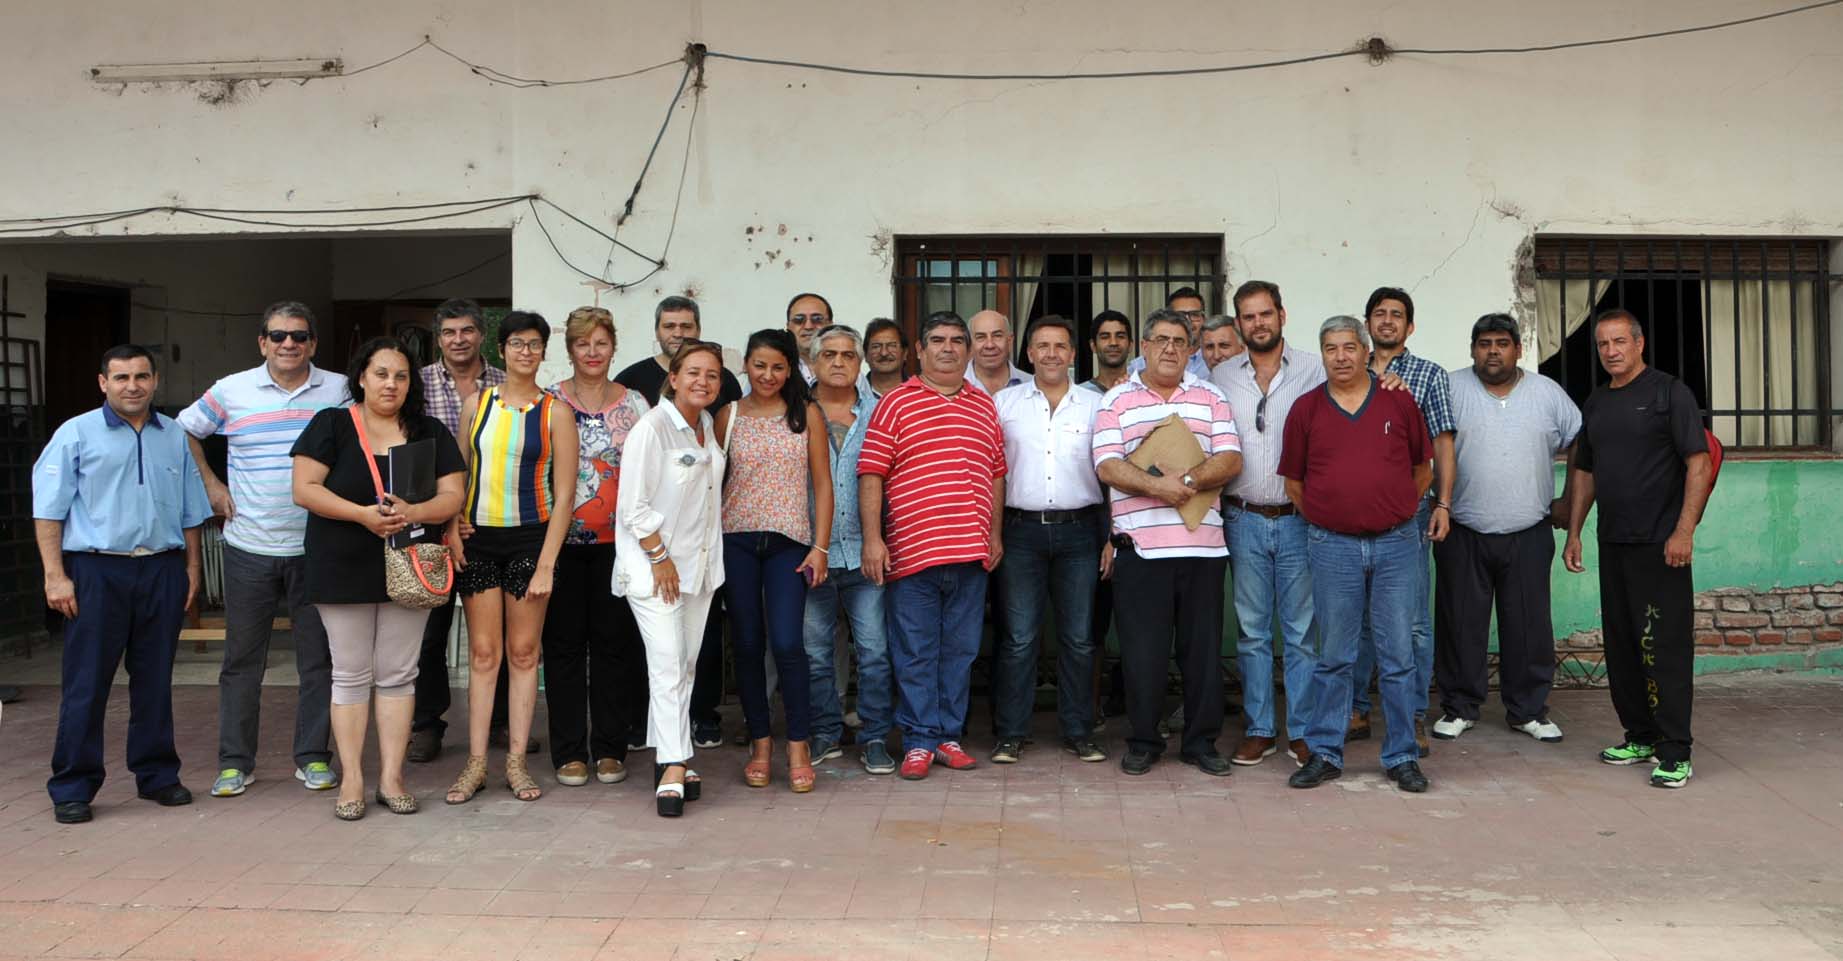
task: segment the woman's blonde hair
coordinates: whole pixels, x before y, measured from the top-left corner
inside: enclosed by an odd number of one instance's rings
[[[618,347],[618,337],[611,312],[604,308],[589,306],[575,308],[567,316],[565,327],[565,339],[566,347],[579,339],[588,337],[598,327],[604,328],[608,333],[612,342]]]

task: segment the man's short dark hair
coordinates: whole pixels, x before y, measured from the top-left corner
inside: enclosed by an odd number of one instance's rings
[[[1599,325],[1608,321],[1623,320],[1627,322],[1634,338],[1643,338],[1645,334],[1641,321],[1634,313],[1620,306],[1602,311],[1594,317],[1594,326],[1596,330]]]
[[[655,311],[655,330],[657,330],[664,313],[689,311],[693,315],[694,321],[698,322],[701,332],[701,315],[699,306],[695,300],[686,296],[673,295],[663,298],[657,305]]]
[[[1181,327],[1186,338],[1190,337],[1190,328],[1188,322],[1182,315],[1173,310],[1166,308],[1158,308],[1146,316],[1143,326],[1144,336],[1149,338],[1154,327],[1159,324],[1164,323],[1174,324]]]
[[[971,337],[970,330],[964,318],[952,311],[943,310],[929,314],[923,321],[918,332],[918,339],[925,342],[932,331],[937,327],[950,326],[958,329],[968,338],[969,344]]]
[[[1482,336],[1489,333],[1507,333],[1511,338],[1514,345],[1521,346],[1520,324],[1508,313],[1486,313],[1476,321],[1472,329],[1471,339],[1474,344]]]
[[[276,317],[292,317],[305,320],[310,337],[317,339],[317,326],[315,317],[311,309],[303,303],[296,301],[280,301],[270,305],[264,310],[259,329],[259,334],[266,334],[270,320]]]
[[[1267,294],[1276,310],[1284,310],[1279,286],[1272,282],[1261,280],[1250,280],[1240,285],[1234,293],[1232,300],[1236,315],[1239,315],[1240,304],[1245,299],[1256,294]]]
[[[900,324],[889,318],[879,318],[872,319],[864,331],[864,339],[867,343],[871,338],[885,330],[893,330],[898,336],[901,347],[905,350],[910,346],[910,340]]]
[[[148,362],[150,370],[157,373],[157,363],[152,353],[145,347],[134,344],[123,344],[112,347],[102,354],[98,373],[105,375],[109,373],[109,366],[112,361],[127,361],[137,358],[145,358]]]
[[[824,306],[828,321],[834,317],[833,309],[826,298],[819,294],[811,292],[802,292],[791,298],[784,313],[784,317],[790,316],[794,306],[799,300],[809,298],[819,300]]]
[[[520,332],[535,331],[547,345],[551,335],[551,329],[547,321],[537,312],[514,310],[505,315],[500,322],[497,334],[497,343],[503,356],[506,344],[511,336]]]
[[[1025,341],[1026,349],[1033,342],[1035,334],[1042,329],[1062,329],[1068,337],[1071,346],[1075,345],[1077,341],[1074,326],[1070,321],[1060,315],[1048,314],[1031,321],[1026,331]]]
[[[1123,325],[1129,338],[1133,340],[1136,336],[1135,327],[1131,319],[1121,311],[1111,309],[1107,309],[1095,315],[1090,325],[1091,335],[1097,335],[1105,322],[1116,321]]]
[[[1399,288],[1384,286],[1376,289],[1368,298],[1364,311],[1364,319],[1367,320],[1381,302],[1385,300],[1395,300],[1403,305],[1407,323],[1411,325],[1414,323],[1414,304],[1412,298],[1406,291]]]
[[[484,322],[484,311],[474,299],[460,297],[445,299],[435,310],[435,322],[438,332],[444,320],[451,319],[466,318],[474,321],[476,327],[482,327]]]
[[[1165,307],[1171,307],[1176,300],[1188,298],[1204,302],[1205,300],[1201,293],[1195,288],[1190,286],[1182,286],[1168,294],[1165,303]]]

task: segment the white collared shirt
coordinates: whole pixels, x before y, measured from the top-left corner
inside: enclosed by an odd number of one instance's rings
[[[1002,390],[993,398],[1004,437],[1007,470],[1006,507],[1034,511],[1074,510],[1101,504],[1103,496],[1092,459],[1092,436],[1095,416],[1100,407],[1101,395],[1071,385],[1052,412],[1047,397],[1033,378]]]
[[[1265,402],[1252,365],[1252,354],[1245,351],[1219,364],[1208,378],[1226,395],[1233,411],[1243,459],[1243,468],[1225,492],[1253,505],[1273,506],[1287,503],[1284,479],[1278,473],[1284,427],[1289,411],[1298,398],[1327,381],[1323,363],[1317,355],[1287,345],[1282,349],[1281,364],[1267,388]]]
[[[1009,372],[1005,388],[1031,382],[1033,378],[1031,374],[1008,362]],[[990,393],[980,379],[973,363],[969,361],[964,377],[967,384],[983,392]]]
[[[611,587],[615,596],[652,596],[655,592],[651,564],[639,542],[648,535],[658,532],[676,566],[683,595],[706,593],[722,585],[725,577],[720,524],[720,492],[727,456],[717,444],[710,412],[700,412],[702,444],[674,403],[664,397],[661,404],[643,415],[625,439],[615,518],[616,558]]]

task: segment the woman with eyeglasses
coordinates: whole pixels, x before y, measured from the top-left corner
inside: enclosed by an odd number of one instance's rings
[[[809,669],[802,636],[806,590],[826,580],[833,509],[829,445],[824,430],[809,430],[809,425],[824,425],[824,415],[812,401],[804,377],[799,375],[799,346],[789,331],[769,329],[756,332],[747,342],[743,367],[752,391],[717,414],[715,426],[730,462],[722,500],[724,555],[738,684],[752,752],[743,774],[750,788],[770,784],[773,743],[764,651],[773,651],[787,724],[789,783],[794,793],[809,793],[816,782],[809,742]]]
[[[542,639],[551,754],[560,785],[586,785],[593,760],[595,777],[604,784],[625,780],[631,691],[643,691],[644,657],[632,611],[626,599],[609,593],[616,553],[614,522],[626,438],[649,407],[642,395],[609,379],[609,368],[617,343],[612,313],[601,307],[582,307],[570,312],[564,330],[573,375],[549,389],[573,414],[580,445],[574,514],[557,560],[554,592],[544,624]]]
[[[659,405],[644,415],[629,433],[623,452],[623,477],[616,500],[613,593],[628,598],[645,646],[649,686],[648,741],[655,750],[655,807],[661,817],[678,817],[700,794],[700,779],[689,766],[693,749],[689,710],[696,663],[713,594],[725,581],[719,495],[727,461],[707,409],[719,401],[723,368],[720,346],[710,342],[687,339],[672,356]]]
[[[505,783],[520,801],[535,801],[542,793],[518,747],[527,744],[536,697],[540,640],[559,555],[572,521],[578,465],[578,436],[574,418],[556,410],[557,397],[538,386],[536,378],[551,331],[539,314],[514,310],[501,320],[497,340],[508,371],[505,383],[482,390],[463,408],[461,446],[469,465],[463,510],[452,524],[450,540],[457,570],[456,591],[461,596],[469,634],[469,758],[446,797],[447,804],[466,803],[485,785],[490,720],[500,658],[507,661],[510,744],[505,763]]]

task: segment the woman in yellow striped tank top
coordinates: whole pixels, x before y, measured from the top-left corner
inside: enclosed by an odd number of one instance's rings
[[[542,792],[527,770],[525,755],[536,698],[540,641],[556,563],[571,521],[578,464],[578,436],[573,415],[556,407],[556,398],[539,387],[536,379],[550,335],[549,324],[535,312],[513,311],[502,320],[497,337],[508,375],[504,384],[481,390],[462,411],[460,445],[469,465],[463,510],[453,523],[449,539],[457,566],[456,591],[462,596],[469,636],[469,758],[446,798],[449,804],[465,803],[484,785],[491,713],[501,656],[507,661],[509,744],[505,765],[505,783],[519,800],[535,800]]]

